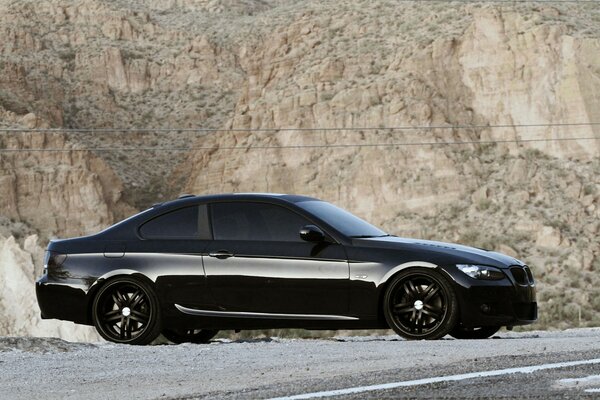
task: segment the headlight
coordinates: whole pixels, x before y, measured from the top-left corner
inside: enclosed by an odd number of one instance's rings
[[[480,265],[462,264],[456,264],[457,268],[464,273],[469,276],[475,279],[486,280],[499,280],[505,277],[504,273],[500,269],[493,267]]]

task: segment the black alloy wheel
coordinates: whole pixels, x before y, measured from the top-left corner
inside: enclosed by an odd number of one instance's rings
[[[169,329],[162,332],[163,336],[173,343],[177,344],[186,343],[195,343],[199,344],[204,343],[208,343],[218,332],[218,330],[199,329],[177,330],[169,330]]]
[[[148,284],[129,277],[120,277],[106,283],[100,290],[93,301],[93,322],[100,335],[105,339],[113,342],[137,345],[149,344],[160,335],[160,311],[157,298],[152,289]]]
[[[440,274],[434,270],[422,268],[405,270],[397,275],[390,284],[384,298],[384,313],[389,326],[399,335],[409,340],[424,339],[438,339],[446,335],[456,324],[458,317],[458,309],[456,297],[448,281]]]
[[[466,328],[460,325],[456,325],[450,332],[449,334],[453,337],[457,339],[485,339],[490,337],[496,333],[502,327],[496,326],[486,327],[470,328]]]

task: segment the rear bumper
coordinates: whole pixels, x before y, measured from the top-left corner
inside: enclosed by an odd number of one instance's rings
[[[537,320],[538,313],[535,284],[518,284],[508,273],[505,279],[498,281],[481,281],[470,278],[459,271],[446,270],[456,285],[456,292],[460,310],[460,320],[463,326],[468,327],[497,326],[512,326],[532,324]]]
[[[49,282],[46,274],[36,281],[36,295],[41,313],[42,319],[57,319],[70,321],[81,324],[92,324],[88,317],[88,300],[85,292],[81,285],[70,283],[65,283]]]

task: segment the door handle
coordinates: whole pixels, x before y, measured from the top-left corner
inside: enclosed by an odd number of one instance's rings
[[[214,257],[220,259],[226,259],[235,255],[231,253],[227,250],[217,250],[219,251],[209,252],[209,255],[210,257]]]

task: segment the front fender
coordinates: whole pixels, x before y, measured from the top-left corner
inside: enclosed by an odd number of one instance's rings
[[[439,266],[430,262],[418,261],[413,261],[409,262],[403,263],[394,267],[385,273],[381,278],[377,284],[378,287],[388,282],[395,274],[408,268],[426,268],[435,269]]]

